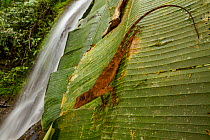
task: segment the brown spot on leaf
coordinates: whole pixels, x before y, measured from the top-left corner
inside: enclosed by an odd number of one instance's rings
[[[210,130],[207,129],[205,130],[207,135],[210,135]]]
[[[93,44],[89,46],[93,47],[96,46],[94,45],[96,44]]]
[[[138,51],[137,46],[139,45],[140,39],[139,37],[135,36],[131,43],[130,50],[129,51],[129,55],[131,55]]]

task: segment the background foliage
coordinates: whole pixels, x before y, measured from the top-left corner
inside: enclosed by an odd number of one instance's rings
[[[0,95],[10,95],[18,93],[22,87],[22,85],[28,72],[28,71],[34,62],[35,58],[37,54],[41,48],[41,45],[48,32],[49,32],[56,18],[62,11],[62,7],[67,4],[69,0],[56,1],[54,0],[40,0],[33,2],[29,2],[25,0],[18,0],[14,1],[6,0],[0,2],[1,6],[0,7],[0,57],[1,55],[0,64]]]

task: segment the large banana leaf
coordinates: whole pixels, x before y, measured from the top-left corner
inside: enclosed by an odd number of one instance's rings
[[[198,1],[194,0],[188,0],[184,1],[174,0],[170,1],[166,0],[129,0],[121,24],[104,38],[99,41],[91,50],[85,53],[69,79],[67,87],[60,104],[61,109],[60,116],[56,119],[52,119],[48,122],[54,121],[52,128],[55,132],[51,139],[151,139],[197,139],[205,140],[209,139],[210,123],[209,113],[210,107],[210,47],[209,30],[210,2],[207,0]],[[182,6],[191,11],[194,18],[201,38],[199,40],[192,25],[192,21],[187,13],[181,9],[177,8],[169,7],[157,10],[152,13],[143,19],[138,25],[142,26],[140,33],[135,37],[127,54],[121,64],[115,79],[112,84],[115,88],[115,92],[117,96],[117,104],[113,107],[109,103],[106,108],[101,110],[98,106],[102,103],[99,98],[78,109],[73,109],[76,97],[91,88],[99,75],[113,57],[122,39],[126,32],[137,19],[146,12],[156,7],[165,4],[173,4]],[[98,11],[99,7],[105,6],[107,14],[109,9],[111,14],[119,1],[115,0],[105,1],[101,0],[97,0],[92,11]],[[66,69],[74,57],[68,58],[61,62],[62,67]],[[85,40],[82,35],[79,40]],[[82,25],[85,29],[87,22]],[[80,54],[77,63],[83,53]],[[71,51],[73,56],[75,52]],[[78,30],[82,32],[82,28]],[[53,114],[53,111],[48,114]]]
[[[87,17],[80,22],[80,25],[78,29],[74,31],[70,32],[66,45],[64,55],[61,59],[59,66],[58,71],[52,74],[50,79],[45,98],[44,113],[42,119],[42,125],[45,130],[49,127],[52,122],[59,116],[60,112],[60,108],[62,100],[63,95],[66,91],[66,89],[69,78],[72,74],[74,70],[74,68],[79,62],[83,54],[92,46],[89,45],[97,43],[101,38],[101,36],[108,25],[109,19],[109,13],[106,5],[105,4],[104,6],[105,2],[101,2],[94,5],[93,9],[97,8],[95,9],[97,10],[92,10]]]

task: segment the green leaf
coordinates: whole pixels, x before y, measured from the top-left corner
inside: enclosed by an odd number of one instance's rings
[[[63,95],[63,101],[61,105],[61,110],[60,117],[54,121],[52,128],[56,130],[52,138],[53,139],[133,139],[186,139],[195,140],[200,139],[205,140],[209,139],[210,120],[209,116],[210,104],[210,53],[209,46],[210,42],[208,33],[209,29],[209,20],[205,17],[209,17],[209,2],[191,0],[187,1],[181,1],[176,0],[172,1],[162,0],[163,1],[154,0],[151,2],[146,1],[132,0],[127,3],[123,19],[120,25],[105,37],[98,42],[91,50],[85,53],[69,80],[66,91]],[[140,33],[135,37],[127,54],[121,64],[113,84],[117,98],[117,104],[112,108],[109,102],[105,110],[98,108],[101,103],[99,98],[89,103],[78,109],[73,109],[75,98],[91,88],[102,71],[108,64],[114,55],[122,39],[126,32],[140,16],[154,8],[166,4],[175,4],[186,8],[191,12],[195,20],[200,36],[199,41],[194,29],[187,13],[181,9],[173,7],[168,7],[157,10],[144,18],[138,25],[142,26]],[[109,3],[105,3],[111,10],[114,5],[110,4],[119,2],[120,1],[114,0]],[[96,5],[102,1],[98,0],[94,4]]]
[[[50,79],[49,83],[45,97],[44,113],[42,117],[42,125],[44,130],[47,130],[51,123],[59,116],[60,112],[60,105],[62,101],[62,92],[63,94],[66,90],[66,85],[68,80],[67,80],[69,76],[73,73],[73,68],[69,68],[67,69],[61,70],[57,72],[52,73]]]
[[[97,78],[105,67],[106,67],[114,55],[124,35],[125,31],[125,27],[126,22],[124,22],[124,23],[120,25],[120,27],[115,30],[110,34],[108,35],[103,39],[102,39],[96,44],[94,46],[91,50],[85,53],[79,63],[71,77],[67,86],[67,91],[64,95],[63,97],[63,101],[64,101],[61,106],[61,114],[68,110],[72,108],[75,102],[75,98],[81,94],[82,93],[88,90],[93,85]],[[108,7],[109,5],[107,2],[105,5],[108,11]]]
[[[58,117],[59,117],[60,112],[60,108],[62,101],[63,94],[67,91],[66,90],[67,83],[74,70],[74,68],[79,62],[84,53],[91,47],[90,45],[98,42],[107,26],[107,25],[103,23],[107,23],[108,25],[108,14],[107,10],[108,10],[106,6],[101,6],[101,4],[97,5],[95,5],[99,8],[95,11],[92,10],[88,16],[84,19],[81,21],[80,26],[77,30],[71,32],[70,31],[65,50],[64,55],[61,59],[58,70],[59,71],[52,74],[50,80],[45,99],[45,106],[44,113],[42,119],[42,124],[44,129],[46,130],[54,120]],[[81,38],[80,42],[77,38]]]
[[[80,24],[79,28],[71,32],[70,32],[67,43],[64,55],[59,65],[59,69],[64,69],[67,67],[76,66],[79,62],[83,55],[87,50],[91,48],[90,44],[91,45],[97,43],[101,38],[101,36],[107,25],[103,23],[108,23],[108,19],[107,18],[108,16],[107,11],[107,7],[105,6],[103,6],[101,7],[95,11],[91,12],[90,15],[81,21]],[[79,42],[78,40],[79,38]]]
[[[100,139],[100,124],[98,127],[95,123],[94,124],[92,119],[94,116],[93,111],[95,110],[91,109],[82,109],[80,110],[74,110],[70,111],[66,114],[58,118],[53,125],[53,128],[57,128],[54,130],[56,130],[54,134],[52,139],[93,139]],[[98,124],[102,122],[99,119]]]
[[[45,140],[50,140],[51,139],[53,134],[54,134],[54,129],[52,127],[52,125],[51,125],[46,134],[44,138],[42,139]]]

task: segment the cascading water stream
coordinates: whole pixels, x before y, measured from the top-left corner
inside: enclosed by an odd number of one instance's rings
[[[54,27],[43,48],[36,61],[34,68],[31,73],[24,88],[17,104],[13,111],[12,111],[2,125],[0,131],[0,140],[15,140],[19,138],[23,134],[34,124],[38,122],[41,118],[43,112],[44,102],[44,97],[46,89],[49,79],[51,73],[56,71],[61,57],[63,54],[67,38],[68,32],[75,29],[77,26],[78,21],[83,15],[85,11],[86,11],[92,0],[76,0],[73,4],[69,6],[59,19],[57,23]]]

